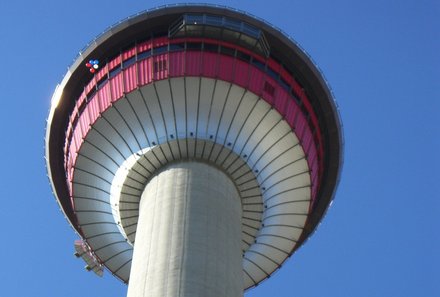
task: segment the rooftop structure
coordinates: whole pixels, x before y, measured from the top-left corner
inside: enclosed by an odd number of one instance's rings
[[[322,76],[310,59],[295,43],[276,28],[245,13],[223,7],[200,5],[177,5],[147,11],[121,22],[98,37],[79,55],[54,93],[46,133],[46,150],[47,166],[54,193],[66,217],[83,241],[75,242],[77,254],[86,260],[88,269],[102,275],[103,267],[129,285],[128,296],[242,296],[244,290],[255,286],[273,273],[303,244],[316,228],[332,200],[338,181],[342,157],[341,125],[332,95]]]

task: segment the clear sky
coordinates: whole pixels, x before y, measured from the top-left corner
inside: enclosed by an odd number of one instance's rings
[[[345,136],[345,163],[335,202],[315,234],[272,278],[246,293],[246,297],[277,296],[322,297],[366,296],[440,296],[440,173],[440,124],[440,1],[377,0],[363,1],[342,0],[278,1],[243,0],[239,1],[207,1],[245,10],[281,28],[307,51],[324,73],[332,88],[339,105]],[[121,297],[126,295],[126,286],[107,273],[101,279],[83,269],[84,263],[73,256],[73,243],[77,236],[62,215],[52,194],[46,174],[44,158],[44,141],[45,123],[53,90],[80,49],[111,24],[140,11],[171,2],[165,1],[109,0],[43,1],[0,1],[0,53],[3,69],[0,73],[0,116],[1,138],[0,217],[2,223],[0,285],[0,296],[84,297],[91,296]]]

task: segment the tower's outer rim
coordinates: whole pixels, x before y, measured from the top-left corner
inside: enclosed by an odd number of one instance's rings
[[[325,146],[325,169],[315,209],[310,215],[301,238],[297,247],[312,233],[325,213],[333,197],[339,178],[342,161],[343,144],[341,126],[337,108],[330,90],[320,72],[307,55],[291,40],[281,32],[265,22],[240,12],[224,7],[200,5],[180,5],[162,8],[146,12],[128,19],[111,28],[100,36],[86,49],[80,55],[69,69],[63,80],[53,95],[51,107],[47,122],[46,139],[46,156],[48,175],[55,194],[62,210],[76,231],[80,232],[76,222],[75,215],[70,204],[67,186],[65,181],[63,151],[66,127],[70,113],[73,107],[73,98],[78,98],[89,76],[87,70],[82,64],[89,59],[118,53],[121,46],[128,43],[140,33],[140,27],[145,32],[145,27],[156,28],[163,22],[166,26],[183,13],[190,12],[220,14],[244,21],[261,29],[264,33],[272,49],[272,54],[286,65],[295,71],[298,79],[308,94],[319,120]]]

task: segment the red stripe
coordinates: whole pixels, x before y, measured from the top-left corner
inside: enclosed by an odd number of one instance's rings
[[[162,80],[170,77],[189,76],[200,76],[224,80],[241,86],[260,96],[278,111],[292,128],[299,139],[307,156],[307,161],[311,171],[312,185],[312,200],[315,199],[323,168],[323,149],[318,121],[306,95],[300,86],[288,72],[272,59],[266,59],[267,65],[280,74],[284,81],[290,84],[292,88],[304,105],[309,114],[310,121],[316,131],[314,138],[305,116],[287,91],[271,77],[258,68],[236,58],[218,53],[194,51],[180,51],[161,54],[137,62],[108,80],[97,92],[90,101],[75,127],[71,126],[79,112],[78,107],[86,98],[86,94],[96,87],[97,78],[105,77],[113,68],[120,67],[121,59],[125,60],[136,54],[136,48],[132,48],[114,59],[93,78],[85,88],[72,112],[67,130],[66,153],[66,161],[68,176],[76,160],[76,153],[89,130],[89,126],[94,123],[103,112],[114,102],[121,98],[124,94],[132,91],[139,86],[144,86],[155,80]],[[262,58],[247,50],[224,42],[194,38],[190,39],[178,39],[170,41],[165,37],[151,40],[137,46],[137,51],[140,52],[170,43],[175,43],[192,40],[197,42],[206,41],[233,47],[254,57]],[[265,82],[269,83],[274,89],[273,95],[267,91],[263,91]],[[317,143],[321,144],[317,151]]]

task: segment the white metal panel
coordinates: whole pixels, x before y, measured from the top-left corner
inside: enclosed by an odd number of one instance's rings
[[[113,168],[106,168],[103,164],[93,160],[85,157],[81,155],[78,155],[75,166],[75,168],[78,168],[84,171],[90,172],[90,173],[99,175],[104,179],[108,181],[112,181],[114,175],[112,171]]]
[[[102,117],[93,125],[92,131],[87,135],[87,141],[93,144],[98,148],[117,161],[118,164],[124,160],[131,155],[131,151],[129,146],[125,143],[123,138],[118,135],[115,131],[109,124],[107,120]]]
[[[243,273],[243,280],[244,286],[245,288],[250,287],[256,284],[250,277],[247,273]]]
[[[251,211],[253,212],[258,211],[262,212],[263,210],[263,205],[262,203],[252,204],[244,204],[243,202],[243,211]]]
[[[94,160],[102,164],[108,168],[113,168],[117,166],[116,171],[119,166],[125,159],[113,145],[94,129],[91,129],[87,135],[86,140],[81,147],[81,154]],[[97,123],[101,121],[98,119]]]
[[[294,240],[295,240],[300,236],[302,231],[301,229],[284,226],[275,225],[269,226],[264,225],[266,226],[260,230],[260,236],[267,235],[272,235],[287,238]]]
[[[76,215],[81,226],[82,225],[83,226],[87,224],[94,223],[110,222],[114,222],[112,213],[110,212],[97,212],[89,211],[87,212],[77,212]]]
[[[255,176],[253,173],[253,172],[248,169],[246,170],[244,174],[238,175],[236,179],[236,182],[238,186],[242,186],[246,188],[247,188],[259,185],[255,183]]]
[[[74,189],[73,194],[74,196],[83,197],[93,198],[98,197],[106,197],[109,193],[109,192],[102,189],[92,187],[86,184],[87,185],[82,184],[74,183]]]
[[[252,112],[245,123],[237,141],[237,149],[244,154],[247,154],[249,158],[249,156],[256,144],[257,140],[253,139],[254,133],[258,134],[258,130],[263,119],[267,113],[270,109],[270,107],[264,100],[259,100]],[[248,159],[247,161],[251,168],[253,165],[253,161]]]
[[[109,108],[102,116],[102,121],[96,127],[99,132],[105,136],[105,138],[109,140],[115,148],[116,148],[122,153],[125,158],[127,158],[135,152],[140,150],[139,144],[135,140],[133,135],[115,108]]]
[[[258,236],[257,242],[259,243],[272,245],[281,250],[287,251],[290,253],[296,244],[296,243],[291,240],[279,237],[268,235]]]
[[[290,213],[307,214],[308,212],[309,205],[309,201],[291,201],[290,203],[286,203],[274,205],[267,208],[266,212],[268,216],[274,213],[281,214],[286,213]]]
[[[236,115],[229,131],[228,138],[233,139],[234,147],[234,151],[239,153],[244,145],[245,138],[240,138],[240,135],[242,135],[242,128],[248,120],[248,115],[252,112],[254,107],[259,99],[259,97],[254,94],[250,92],[245,92],[243,99],[237,110],[237,115]]]
[[[125,130],[127,134],[131,137],[133,137],[137,144],[130,146],[138,148],[143,148],[148,147],[148,143],[146,135],[143,130],[143,126],[141,125],[141,121],[133,109],[130,101],[126,98],[123,98],[118,101],[114,105],[117,109],[124,121],[124,123],[130,131]]]
[[[286,150],[289,146],[293,146],[295,142],[294,138],[291,132],[286,136],[287,132],[283,123],[285,121],[279,121],[279,119],[271,123],[273,124],[270,130],[266,133],[254,147],[249,156],[250,162],[254,163],[253,168],[258,168],[260,175],[266,165],[270,162],[276,158]],[[289,162],[290,159],[286,160],[283,160]]]
[[[75,200],[75,209],[77,212],[84,211],[111,211],[110,205],[109,205],[108,201],[106,201],[90,198],[80,198]]]
[[[186,138],[184,139],[180,139],[176,142],[178,142],[179,150],[181,154],[181,158],[186,159],[184,158],[188,158],[188,139]]]
[[[307,170],[302,172],[300,167],[296,164],[298,163],[291,163],[279,168],[277,168],[268,175],[268,176],[261,180],[261,183],[264,188],[266,185],[270,187],[272,185],[284,179],[290,177],[299,179],[304,177],[301,176],[303,175],[309,175],[308,168],[302,170]]]
[[[162,139],[163,136],[167,136],[165,124],[163,120],[162,113],[154,87],[150,84],[140,89],[148,109],[152,122],[152,127],[154,130],[157,137],[155,141],[157,143],[162,141],[166,141],[166,138]]]
[[[121,251],[115,254],[113,254],[106,259],[105,258],[105,263],[107,267],[112,268],[113,271],[118,271],[121,266],[128,262],[131,262],[133,251],[130,247],[126,249]]]
[[[129,277],[126,278],[121,276],[129,276],[131,268],[131,266],[132,260],[131,262],[132,256],[132,251],[131,253],[131,257],[130,254],[126,256],[131,260],[129,260],[118,267],[114,270],[117,275],[121,277],[124,281],[128,282],[129,278]]]
[[[76,183],[87,185],[107,191],[109,191],[111,183],[111,179],[109,182],[100,176],[96,174],[89,173],[80,169],[76,169],[75,172],[73,181]]]
[[[199,96],[200,78],[196,77],[184,77],[185,82],[186,100],[187,106],[186,104],[187,122],[187,137],[191,137],[190,133],[193,133],[194,137],[196,135],[197,127],[197,120],[199,115],[198,111],[199,107]],[[181,108],[178,109],[181,110]]]
[[[208,161],[209,159],[212,163],[216,163],[216,162],[218,158],[218,154],[221,152],[222,148],[219,144],[215,144],[211,149],[209,153],[209,156]],[[221,141],[220,139],[217,140]]]
[[[208,120],[209,120],[207,133],[214,136],[214,139],[216,139],[218,132],[221,118],[222,118],[224,107],[229,91],[231,87],[231,84],[225,81],[217,80],[215,86],[209,113]],[[200,99],[203,100],[203,97]]]
[[[258,266],[258,264],[256,264],[247,258],[246,257],[247,256],[246,254],[244,260],[245,258],[245,260],[243,264],[244,268],[249,275],[252,279],[254,283],[257,283],[261,281],[267,277],[268,275],[268,273],[264,272],[261,267]]]
[[[141,134],[145,136],[150,144],[154,142],[158,143],[158,138],[155,131],[155,127],[151,119],[149,111],[144,100],[142,96],[141,91],[135,91],[126,95],[127,100],[129,101],[141,123],[143,130]],[[141,137],[143,136],[138,136]]]
[[[228,142],[232,143],[235,139],[231,138],[229,135],[230,126],[236,115],[236,112],[240,102],[241,102],[245,89],[235,85],[232,85],[229,91],[222,114],[217,136],[218,138],[223,140],[222,144],[227,144]]]
[[[266,197],[266,193],[264,194],[266,198],[265,201],[265,202],[268,206],[285,203],[296,201],[310,200],[311,190],[309,186],[308,187],[296,188],[290,191],[280,194],[269,197],[269,196]]]
[[[268,256],[264,254],[261,254],[252,249],[250,249],[246,254],[245,256],[247,259],[255,264],[255,266],[258,266],[258,269],[262,271],[264,276],[266,277],[280,265],[271,259],[270,255]]]
[[[294,176],[298,176],[298,179],[302,177],[298,175],[306,174],[307,175],[309,174],[309,170],[307,162],[304,155],[297,159],[288,158],[290,154],[286,154],[280,158],[269,164],[261,174],[260,176],[262,180],[262,182],[267,183],[270,185],[274,184],[274,181],[278,181],[288,177]]]
[[[117,228],[114,222],[102,222],[100,223],[85,225],[81,228],[82,231],[86,233],[90,236],[93,236],[102,233],[106,233],[111,232],[118,229]]]
[[[226,159],[231,156],[230,146],[227,147],[229,148],[226,148],[222,147],[222,149],[218,155],[216,161],[217,164],[219,164],[219,166],[223,167],[223,164],[227,161]]]
[[[197,132],[197,138],[205,139],[209,136],[207,131],[207,125],[211,107],[214,89],[215,81],[216,80],[203,78],[201,79],[200,94],[199,111],[198,115]],[[203,101],[202,98],[206,98]]]
[[[186,85],[184,79],[185,78],[177,78],[170,80],[171,91],[175,113],[175,120],[178,132],[176,138],[181,138],[183,139],[189,136],[187,133],[188,129],[187,124],[188,120],[187,119],[187,110],[189,106],[187,102],[185,90]]]
[[[204,149],[206,145],[206,142],[202,141],[196,141],[195,146],[196,151],[195,152],[195,158],[203,158],[204,153]]]
[[[266,255],[270,255],[271,259],[280,265],[286,258],[288,255],[288,251],[284,251],[272,246],[266,245],[261,243],[257,243],[257,244],[252,245],[251,250]]]
[[[113,257],[118,256],[120,261],[123,262],[129,261],[131,258],[132,252],[123,253],[132,249],[133,248],[124,241],[115,238],[110,239],[107,243],[102,237],[92,238],[92,239],[88,240],[89,243],[97,248],[94,249],[95,253],[107,268],[112,271],[116,271],[115,267],[108,266],[106,262]],[[123,275],[117,274],[124,280],[128,280],[129,275]],[[108,237],[111,235],[105,235]]]
[[[163,161],[165,163],[175,160],[175,156],[174,156],[169,144],[166,140],[166,136],[165,135],[161,137],[160,136],[160,141],[163,141],[164,145],[160,147],[160,153],[161,151],[164,158]],[[157,155],[159,156],[159,151]]]
[[[154,150],[154,153],[151,154],[151,158],[141,157],[138,161],[133,167],[136,171],[148,177],[149,175],[162,166],[160,160],[164,158],[160,150]]]
[[[265,213],[264,215],[263,222],[264,225],[288,225],[293,227],[297,227],[302,229],[306,221],[307,217],[307,216],[299,214],[281,214],[269,215]],[[298,237],[294,239],[296,240]]]
[[[159,110],[161,116],[166,125],[166,129],[167,133],[163,134],[168,138],[171,134],[175,136],[176,135],[175,122],[175,113],[173,100],[171,92],[169,80],[160,80],[153,85],[157,94]]]
[[[171,141],[173,142],[168,142],[168,146],[172,152],[173,159],[176,160],[181,159],[180,145],[181,144],[176,141]]]
[[[192,138],[186,139],[186,141],[188,150],[187,152],[187,156],[185,157],[191,158],[195,157],[196,153],[196,139],[191,136],[190,137]],[[195,135],[195,133],[192,134]]]

